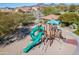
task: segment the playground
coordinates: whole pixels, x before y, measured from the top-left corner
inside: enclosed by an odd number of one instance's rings
[[[0,54],[16,54],[16,55],[20,54],[35,55],[46,55],[44,54],[49,55],[47,54],[51,55],[49,54],[58,55],[66,54],[64,55],[69,54],[75,54],[76,49],[78,44],[76,40],[75,41],[76,38],[72,35],[68,34],[71,32],[65,28],[63,28],[59,26],[60,22],[56,20],[50,20],[48,21],[44,24],[40,22],[42,21],[39,21],[36,25],[35,27],[35,25],[31,26],[30,27],[31,31],[30,34],[25,37],[24,40],[18,41],[15,42],[11,44],[6,46],[7,47],[2,48],[4,47],[0,48]],[[45,24],[46,26],[48,28],[45,28]],[[46,31],[43,30],[47,29],[46,30]],[[46,32],[47,31],[49,32]]]
[[[49,7],[47,8],[43,11],[41,11],[41,8],[32,7],[30,13],[29,12],[27,16],[26,14],[28,13],[24,12],[26,13],[22,12],[24,13],[17,14],[18,17],[15,17],[15,15],[14,13],[14,19],[16,20],[15,18],[18,18],[18,20],[20,21],[16,21],[18,22],[16,23],[17,24],[13,23],[10,25],[15,24],[15,25],[12,26],[13,30],[14,29],[12,32],[8,33],[5,29],[6,25],[4,28],[5,31],[2,31],[1,34],[5,33],[6,31],[7,33],[8,34],[1,36],[0,41],[0,54],[3,55],[7,54],[11,55],[15,54],[13,55],[22,55],[20,54],[25,55],[72,55],[79,54],[79,36],[78,36],[72,32],[76,30],[77,30],[77,25],[75,23],[71,22],[72,19],[75,18],[77,17],[75,16],[79,17],[76,15],[71,13],[67,14],[68,17],[65,16],[67,15],[62,16],[64,15],[62,14],[60,15],[51,13],[52,11],[53,10]],[[65,17],[67,18],[66,21],[67,22],[62,22],[64,18],[65,21]],[[70,20],[70,22],[67,21],[67,19]],[[6,23],[8,27],[9,28],[8,24]],[[64,25],[69,25],[69,27],[67,26]],[[7,30],[10,31],[11,31],[11,29]],[[8,20],[12,22],[10,19]],[[43,14],[45,13],[48,15]],[[3,19],[5,18],[6,19],[4,16]],[[19,19],[23,19],[21,20],[19,20]],[[75,17],[72,16],[74,15]],[[47,10],[49,9],[49,11]],[[49,13],[47,12],[51,12]],[[33,15],[30,15],[31,14]],[[24,16],[21,16],[22,15]],[[5,21],[4,22],[5,24]]]

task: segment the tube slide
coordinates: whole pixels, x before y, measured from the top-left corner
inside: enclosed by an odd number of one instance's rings
[[[33,28],[30,34],[31,38],[32,38],[32,42],[29,43],[26,48],[25,48],[22,50],[26,53],[32,48],[40,41],[42,34],[43,36],[43,32],[44,28],[41,26],[36,26],[38,27]],[[34,33],[37,31],[39,30],[39,32],[35,37]]]
[[[32,41],[36,40],[36,39],[38,35],[35,36],[35,33],[36,31],[43,32],[44,28],[41,26],[35,26],[37,27],[33,28],[30,34],[30,35],[32,39],[31,38]],[[38,34],[39,34],[39,33],[38,32]]]

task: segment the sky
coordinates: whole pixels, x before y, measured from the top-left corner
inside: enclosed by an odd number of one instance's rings
[[[29,6],[36,5],[36,3],[0,3],[0,8],[10,7],[13,8],[21,6]]]
[[[23,6],[30,6],[38,4],[36,3],[0,3],[0,8],[3,8],[8,7],[13,8]],[[79,3],[75,3],[78,4],[79,4]],[[46,2],[46,4],[47,4],[47,3]],[[66,4],[67,4],[67,3],[66,2]],[[70,4],[70,3],[69,2],[69,4]]]

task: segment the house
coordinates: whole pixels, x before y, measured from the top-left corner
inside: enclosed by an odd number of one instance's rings
[[[31,12],[31,7],[19,7],[15,9],[15,13],[16,12],[28,13]]]

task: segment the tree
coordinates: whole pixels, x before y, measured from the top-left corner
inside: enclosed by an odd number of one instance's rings
[[[44,15],[48,15],[53,13],[53,14],[58,12],[58,10],[54,7],[50,7],[52,6],[48,7],[50,6],[41,8],[41,10]]]
[[[61,3],[57,5],[56,8],[60,10],[61,11],[67,11],[67,5],[63,3]]]
[[[74,5],[70,5],[69,8],[70,13],[71,12],[75,12],[76,8],[76,6]]]

